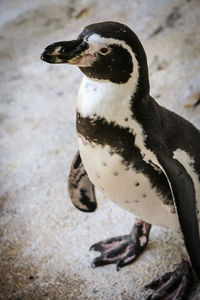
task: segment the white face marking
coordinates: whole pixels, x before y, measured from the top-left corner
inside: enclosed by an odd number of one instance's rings
[[[86,53],[94,54],[99,52],[100,49],[104,47],[108,47],[107,46],[109,42],[105,42],[105,39],[101,37],[101,36],[97,34],[94,34],[90,36],[87,41],[89,45],[89,47],[86,51]],[[107,38],[106,40],[108,40]]]
[[[128,51],[132,58],[133,66],[133,71],[131,75],[131,78],[133,78],[135,83],[137,84],[138,83],[139,73],[139,67],[138,62],[136,58],[134,53],[131,48],[125,41],[111,38],[104,38],[97,34],[93,34],[88,38],[88,42],[90,46],[89,49],[86,50],[86,54],[88,51],[88,53],[93,54],[99,52],[101,48],[108,47],[109,49],[109,45],[113,45],[114,44],[122,47]],[[108,81],[106,80],[97,80],[100,81]],[[107,54],[111,51],[113,50],[110,50]]]
[[[199,177],[197,173],[195,171],[193,165],[194,167],[194,158],[191,157],[188,153],[181,149],[176,149],[173,154],[173,158],[178,160],[184,167],[193,180],[195,192],[196,197],[197,205],[198,212],[200,212],[200,190]],[[199,225],[199,232],[200,230],[200,213],[197,214]]]
[[[94,34],[86,41],[89,45],[89,48],[82,52],[81,56],[76,57],[69,61],[68,62],[68,63],[78,65],[76,66],[83,67],[88,67],[92,65],[97,59],[98,58],[98,54],[102,48],[107,48],[108,46],[108,41],[106,44],[104,41],[101,37],[100,35]],[[108,47],[108,52],[102,55],[104,55],[109,54],[111,50]]]
[[[131,113],[129,107],[129,103],[133,94],[136,92],[138,82],[139,74],[139,68],[138,63],[133,52],[132,53],[131,47],[125,44],[125,42],[119,40],[107,38],[101,38],[99,35],[95,34],[90,37],[88,41],[90,45],[92,52],[98,51],[102,46],[109,45],[114,43],[122,46],[128,50],[132,57],[134,67],[130,78],[127,83],[123,84],[119,84],[113,83],[107,80],[90,79],[84,76],[78,95],[77,108],[83,117],[92,116],[90,115],[96,114],[101,117],[106,119],[108,122],[112,121],[116,121],[120,125],[127,126],[127,122],[124,120],[127,118],[131,119]]]

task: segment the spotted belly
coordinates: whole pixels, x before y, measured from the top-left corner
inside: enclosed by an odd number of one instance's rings
[[[122,156],[113,152],[112,148],[108,145],[104,145],[104,146],[89,142],[83,136],[79,135],[78,140],[80,154],[87,173],[92,183],[108,198],[115,203],[136,216],[152,224],[165,227],[169,227],[176,230],[179,226],[177,216],[174,210],[174,207],[170,199],[166,199],[166,195],[163,195],[152,183],[149,179],[142,171],[137,169],[131,164],[125,164]]]

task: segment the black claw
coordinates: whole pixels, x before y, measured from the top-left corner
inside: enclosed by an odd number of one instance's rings
[[[96,267],[104,265],[103,264],[103,259],[102,261],[101,256],[97,257],[93,260],[92,264],[92,268],[96,268]]]
[[[95,258],[92,263],[92,266],[93,268],[107,264],[109,262],[104,262],[104,260],[102,256],[98,256],[100,257]]]
[[[97,244],[93,244],[89,249],[89,251],[95,250],[94,251],[96,250],[95,245]]]
[[[166,282],[170,277],[172,273],[173,272],[169,272],[169,273],[164,274],[162,277],[154,279],[154,280],[145,286],[145,289],[155,289],[161,285],[162,284]]]
[[[123,268],[123,264],[122,261],[118,261],[116,264],[116,270],[119,271],[122,266]]]
[[[92,268],[95,268],[96,267],[94,261],[93,261],[91,265]]]

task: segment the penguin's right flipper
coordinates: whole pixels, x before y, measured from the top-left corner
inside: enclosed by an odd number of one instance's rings
[[[177,211],[180,225],[183,235],[186,248],[188,252],[192,266],[198,278],[200,279],[200,257],[199,253],[200,249],[200,239],[198,223],[197,213],[194,184],[190,176],[187,171],[184,167],[179,161],[168,156],[162,151],[157,150],[156,154],[159,162],[169,182],[173,197],[175,206]]]
[[[93,212],[97,207],[97,203],[96,201],[94,185],[91,182],[86,172],[81,159],[79,152],[77,152],[72,162],[70,173],[68,179],[68,189],[71,200],[75,207],[82,211],[87,212]]]

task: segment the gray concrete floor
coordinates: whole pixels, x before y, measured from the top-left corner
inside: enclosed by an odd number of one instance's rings
[[[116,235],[128,233],[133,225],[134,217],[105,199],[98,193],[99,208],[94,214],[84,214],[74,208],[70,202],[67,191],[67,178],[71,161],[77,149],[75,129],[75,102],[77,90],[82,76],[78,68],[65,65],[58,66],[45,64],[39,59],[41,51],[51,42],[74,38],[84,26],[94,22],[109,20],[119,21],[128,25],[138,34],[146,50],[150,71],[151,93],[159,103],[177,112],[193,122],[196,126],[200,127],[200,108],[185,108],[185,104],[193,104],[200,96],[200,41],[199,37],[200,19],[200,2],[196,0],[187,1],[169,0],[141,1],[71,0],[67,1],[39,0],[32,1],[0,0],[0,59],[1,95],[0,118],[1,127],[0,136],[0,155],[1,163],[0,178],[1,192],[0,196],[1,254],[0,274],[1,280],[0,299],[34,299],[83,300],[89,299],[144,300],[147,293],[143,287],[156,276],[173,269],[173,265],[180,260],[181,242],[173,232],[157,227],[152,228],[151,239],[146,252],[133,264],[116,272],[114,265],[96,269],[89,267],[96,254],[88,251],[90,245],[102,239]],[[198,289],[193,291],[191,299],[200,299]]]

